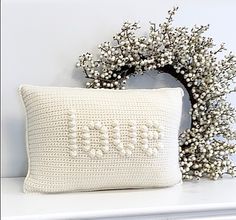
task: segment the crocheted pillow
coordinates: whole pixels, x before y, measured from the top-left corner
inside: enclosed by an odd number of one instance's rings
[[[54,192],[77,191],[88,191],[106,189],[161,187],[174,185],[181,181],[181,174],[178,159],[178,133],[181,115],[183,91],[179,88],[150,90],[101,90],[74,88],[40,87],[25,85],[20,88],[21,95],[26,109],[27,117],[27,133],[28,173],[24,183],[24,192]]]

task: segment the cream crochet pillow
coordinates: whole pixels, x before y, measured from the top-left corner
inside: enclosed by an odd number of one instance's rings
[[[178,161],[178,133],[181,115],[183,91],[179,88],[150,90],[101,90],[74,88],[40,87],[25,85],[20,88],[21,95],[26,109],[27,117],[27,133],[28,173],[24,183],[24,192],[54,192],[77,191],[86,191],[106,189],[160,187],[175,185],[181,181],[181,174]]]

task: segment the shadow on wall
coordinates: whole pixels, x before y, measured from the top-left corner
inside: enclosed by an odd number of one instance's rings
[[[72,79],[76,81],[77,83],[78,81],[78,87],[85,87],[85,85],[87,81],[86,77],[85,79],[85,74],[82,72],[83,71],[77,68],[74,68],[72,72]]]
[[[26,150],[25,131],[25,119],[26,118],[23,117],[19,118],[5,118],[3,122],[5,128],[4,131],[6,131],[4,135],[3,133],[3,138],[5,139],[4,143],[8,146],[2,148],[2,155],[11,155],[11,160],[3,160],[2,163],[2,167],[4,167],[4,173],[11,173],[11,176],[24,176],[26,175],[27,167],[27,154]],[[19,170],[23,172],[19,174]]]
[[[55,73],[55,78],[53,79],[49,85],[49,86],[66,87],[73,87],[84,88],[87,80],[85,77],[85,74],[79,69],[72,66],[72,68],[69,67],[61,70],[56,74]]]

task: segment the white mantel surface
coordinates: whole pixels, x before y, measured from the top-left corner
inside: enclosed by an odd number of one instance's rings
[[[22,191],[23,178],[2,178],[2,219],[7,220],[30,220],[61,219],[92,219],[96,218],[103,219],[172,219],[210,220],[231,220],[236,219],[236,179],[226,178],[216,181],[203,180],[199,182],[184,182],[183,184],[168,188],[129,190],[116,190],[92,192],[53,194],[24,194]]]

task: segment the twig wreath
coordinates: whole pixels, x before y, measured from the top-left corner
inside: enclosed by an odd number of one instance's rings
[[[137,23],[124,22],[120,32],[115,35],[112,42],[105,42],[97,47],[100,49],[100,57],[95,61],[90,53],[86,53],[79,57],[79,62],[75,65],[82,68],[84,73],[89,80],[85,85],[90,88],[125,89],[125,85],[130,76],[135,76],[140,74],[144,74],[146,70],[154,70],[167,73],[173,76],[183,84],[189,95],[192,106],[190,111],[191,117],[191,127],[183,132],[179,137],[180,153],[180,163],[183,179],[199,179],[204,176],[215,180],[227,173],[232,176],[236,176],[236,168],[229,156],[236,152],[236,145],[234,141],[236,138],[236,132],[232,130],[231,126],[236,120],[236,111],[226,99],[226,95],[236,90],[232,88],[232,83],[236,76],[236,58],[231,52],[220,60],[217,58],[219,53],[226,49],[223,43],[218,49],[214,50],[213,39],[202,35],[208,30],[209,26],[195,26],[190,30],[185,27],[172,27],[173,17],[178,8],[174,6],[173,10],[168,11],[168,16],[164,22],[157,27],[155,23],[150,23],[150,31],[149,36],[136,37],[135,31],[140,28]]]

